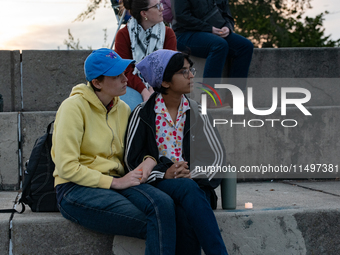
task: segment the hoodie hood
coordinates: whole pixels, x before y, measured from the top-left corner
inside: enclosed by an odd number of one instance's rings
[[[91,83],[87,83],[87,85],[85,84],[81,84],[74,86],[70,94],[70,97],[78,95],[82,96],[83,98],[96,108],[100,110],[105,110],[106,112],[106,108],[95,93],[93,89],[90,84]],[[115,97],[114,99],[113,106],[111,110],[112,111],[114,111],[117,107],[118,102],[120,101],[119,97]]]

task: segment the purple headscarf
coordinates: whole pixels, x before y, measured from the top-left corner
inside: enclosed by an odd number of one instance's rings
[[[172,56],[181,52],[170,50],[161,49],[152,53],[147,56],[136,65],[136,67],[140,72],[145,81],[149,83],[152,87],[155,87],[160,88],[162,83],[164,72]]]

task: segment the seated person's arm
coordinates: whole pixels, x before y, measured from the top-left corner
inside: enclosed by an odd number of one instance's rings
[[[174,6],[176,15],[176,21],[181,24],[181,25],[185,30],[190,31],[212,32],[212,27],[211,25],[207,23],[202,21],[200,18],[204,18],[202,17],[198,18],[192,15],[191,8],[189,1],[185,0],[174,0],[175,4]]]

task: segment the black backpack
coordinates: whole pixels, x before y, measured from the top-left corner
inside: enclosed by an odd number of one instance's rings
[[[10,209],[0,210],[2,213],[16,212],[23,213],[25,210],[25,204],[29,205],[29,206],[33,212],[56,212],[58,211],[56,195],[54,187],[54,180],[53,173],[55,166],[50,154],[52,145],[52,140],[51,127],[54,122],[53,120],[48,126],[45,134],[36,140],[29,159],[26,163],[26,168],[24,175],[21,197],[17,203],[22,205],[22,209],[20,212],[15,209]]]
[[[26,163],[26,169],[24,173],[22,192],[19,203],[28,204],[33,212],[54,212],[58,211],[56,195],[54,187],[54,180],[53,173],[55,166],[51,158],[52,134],[50,133],[51,127],[54,122],[53,120],[48,126],[45,134],[36,140],[31,153],[28,163]]]

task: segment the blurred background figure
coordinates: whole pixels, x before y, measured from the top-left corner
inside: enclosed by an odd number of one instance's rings
[[[203,81],[213,87],[216,82],[222,77],[222,73],[228,56],[231,61],[231,65],[229,69],[228,77],[235,78],[227,81],[237,86],[244,91],[246,87],[246,81],[253,52],[253,44],[247,39],[235,33],[234,32],[234,20],[230,12],[228,0],[171,0],[174,9],[173,28],[176,34],[178,50],[188,52],[192,55],[206,59],[203,77]],[[232,106],[232,98],[230,93],[223,102]]]
[[[122,58],[133,59],[138,63],[146,56],[159,49],[167,49],[176,50],[177,46],[176,37],[174,31],[163,23],[163,4],[157,0],[123,0],[123,7],[128,10],[132,17],[128,21],[126,26],[118,31],[115,43],[115,50]],[[126,71],[126,75],[128,79],[128,86],[127,93],[120,98],[128,104],[132,110],[140,103],[147,100],[154,91],[152,87],[140,77],[138,70],[132,66],[129,66]]]

